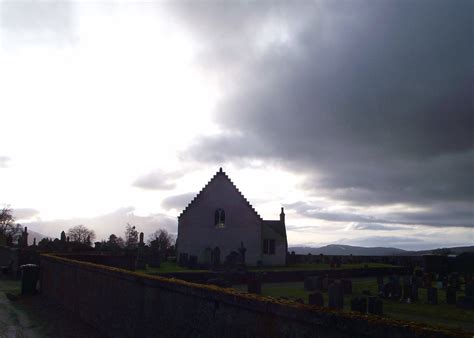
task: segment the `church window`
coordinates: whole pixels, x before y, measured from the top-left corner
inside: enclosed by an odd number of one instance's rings
[[[225,214],[224,210],[219,208],[215,212],[215,227],[218,228],[224,228],[225,226]]]
[[[274,255],[275,253],[275,240],[273,239],[264,239],[263,244],[263,253],[265,254]]]

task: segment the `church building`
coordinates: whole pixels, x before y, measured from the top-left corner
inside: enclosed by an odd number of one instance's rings
[[[178,217],[177,256],[197,257],[197,263],[210,265],[223,263],[231,258],[236,256],[250,266],[262,265],[267,266],[286,265],[287,241],[284,211],[281,207],[280,219],[276,220],[263,220],[257,212],[237,188],[221,167],[207,184],[188,205]]]

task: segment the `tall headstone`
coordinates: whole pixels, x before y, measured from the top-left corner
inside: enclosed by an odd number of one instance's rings
[[[412,284],[412,289],[411,293],[412,297],[412,301],[418,301],[419,297],[418,290],[418,286],[416,284]]]
[[[405,284],[403,287],[403,299],[406,300],[410,299],[411,301],[413,298],[412,293],[413,289],[413,285],[409,284]]]
[[[377,275],[377,280],[378,290],[379,292],[383,291],[384,283],[384,279],[383,275]]]
[[[66,242],[66,235],[64,231],[62,231],[60,235],[60,238],[61,242],[64,242],[62,243]]]
[[[381,299],[377,299],[375,302],[375,312],[374,314],[382,316],[383,314],[383,301]]]
[[[373,297],[368,297],[368,305],[367,312],[370,314],[376,314],[375,308],[376,300],[377,302],[377,297],[375,297],[371,296]]]
[[[328,305],[329,307],[337,309],[343,309],[344,298],[343,294],[343,289],[341,284],[336,282],[337,283],[332,283],[328,288],[328,298],[329,296]]]
[[[427,288],[427,300],[429,304],[435,305],[438,303],[437,290],[436,288],[430,287],[431,288]]]
[[[447,289],[446,287],[446,303],[449,304],[456,304],[457,298],[457,294],[456,296],[457,291],[456,289],[452,287],[448,287]]]

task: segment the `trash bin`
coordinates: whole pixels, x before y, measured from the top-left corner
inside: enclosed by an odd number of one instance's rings
[[[37,293],[37,284],[39,277],[39,266],[34,264],[26,264],[20,266],[21,271],[22,295],[33,295]]]

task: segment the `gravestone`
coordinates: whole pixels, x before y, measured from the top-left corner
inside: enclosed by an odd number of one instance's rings
[[[316,276],[312,276],[310,277],[306,277],[304,281],[304,289],[307,291],[312,291],[317,290],[318,284],[318,277]]]
[[[456,289],[452,287],[448,287],[447,289],[446,287],[446,303],[449,304],[456,304],[457,298],[457,294],[456,296],[457,291]]]
[[[368,297],[368,303],[367,312],[370,314],[376,314],[375,308],[376,300],[377,302],[377,297]]]
[[[405,284],[403,287],[403,299],[408,300],[408,299],[412,300],[413,298],[412,294],[413,286],[414,285],[409,284]]]
[[[384,285],[384,279],[383,275],[378,275],[377,278],[378,291],[380,292],[383,291]]]
[[[181,266],[187,266],[188,264],[188,254],[186,253],[180,253],[178,261],[178,264]]]
[[[344,294],[352,294],[352,281],[349,279],[342,279],[341,283],[342,283],[343,290]]]
[[[375,315],[379,315],[382,316],[383,314],[383,301],[381,299],[377,299],[375,302]]]
[[[452,288],[459,289],[460,285],[459,275],[455,273],[453,273],[449,278],[449,284]]]
[[[362,313],[367,313],[367,298],[365,297],[355,297],[351,299],[351,311],[354,311]]]
[[[465,296],[469,298],[474,299],[474,282],[470,281],[472,282],[466,283],[465,288]]]
[[[323,278],[322,284],[322,288],[324,291],[328,290],[329,284],[329,279],[327,276]]]
[[[431,287],[427,289],[427,302],[430,304],[435,305],[438,303],[437,290],[438,289],[434,288]]]
[[[411,296],[412,294],[412,301],[418,301],[419,297],[418,292],[418,286],[415,284],[413,284],[412,287]]]
[[[431,288],[432,284],[432,279],[430,274],[425,274],[423,277],[423,288]]]
[[[474,310],[474,281],[470,281],[466,283],[465,288],[465,297],[459,297],[459,299],[457,302],[457,307],[465,309]]]
[[[311,305],[322,306],[320,307],[324,306],[324,300],[323,295],[319,292],[315,292],[311,294],[309,294],[308,299],[308,303]]]
[[[188,263],[187,267],[191,269],[196,269],[197,267],[197,259],[198,257],[194,255],[190,255],[192,256],[189,256]]]
[[[262,283],[260,278],[256,277],[255,277],[248,280],[248,284],[247,287],[248,293],[261,294],[262,292]]]
[[[328,288],[328,295],[329,297],[328,306],[332,308],[339,309],[343,309],[343,298],[344,300],[343,293],[343,289],[341,284],[339,283],[332,283]]]
[[[383,294],[384,298],[388,298],[392,296],[392,284],[393,283],[389,282],[385,284],[383,288]]]

